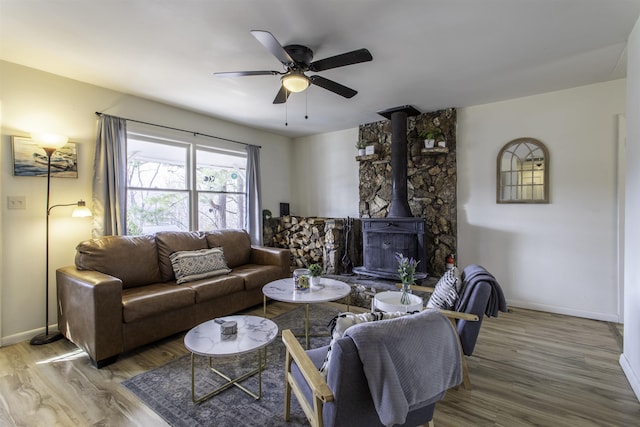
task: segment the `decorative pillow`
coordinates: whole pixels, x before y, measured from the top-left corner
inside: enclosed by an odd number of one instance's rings
[[[450,310],[453,308],[459,296],[459,293],[461,286],[460,272],[455,266],[447,271],[445,273],[437,283],[433,293],[427,303],[426,308],[436,308]]]
[[[412,313],[396,312],[387,313],[385,312],[369,312],[358,314],[350,313],[342,313],[335,317],[330,323],[332,337],[327,354],[320,370],[321,375],[326,378],[331,359],[331,356],[333,345],[338,339],[342,338],[346,330],[350,327],[357,324],[366,322],[391,319],[403,316]]]
[[[171,254],[170,258],[176,279],[177,284],[193,281],[225,274],[231,271],[227,266],[224,257],[223,251],[219,248],[212,248],[210,249],[203,249],[192,251],[178,251]]]

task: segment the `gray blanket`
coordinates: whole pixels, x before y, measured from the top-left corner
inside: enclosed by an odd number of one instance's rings
[[[485,281],[491,285],[491,291],[485,312],[488,317],[498,317],[498,311],[507,312],[507,306],[505,297],[501,288],[494,276],[483,267],[479,265],[472,264],[465,267],[462,274],[462,278],[464,286],[462,290],[461,295],[456,304],[455,311],[465,311],[467,305],[473,289],[478,282]]]
[[[404,423],[408,412],[438,401],[445,390],[462,383],[461,356],[457,335],[449,320],[439,312],[428,309],[419,313],[394,319],[359,324],[351,327],[345,332],[345,336],[350,336],[356,345],[376,410],[382,423],[386,426]]]

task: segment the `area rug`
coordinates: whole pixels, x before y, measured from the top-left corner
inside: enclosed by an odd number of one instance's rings
[[[190,353],[160,367],[138,375],[121,383],[172,426],[211,426],[222,427],[253,426],[307,426],[308,422],[296,400],[292,396],[291,419],[286,424],[283,417],[284,373],[284,345],[279,337],[267,347],[267,365],[262,374],[262,396],[260,400],[254,399],[234,386],[199,404],[193,404],[191,397],[191,382]],[[232,358],[214,359],[215,367],[234,378],[256,366],[256,355],[252,353]],[[223,380],[208,371],[208,358],[196,356],[196,396],[200,396],[222,384]],[[338,314],[338,310],[322,305],[311,305],[309,311],[310,323],[310,334],[328,334],[328,322]],[[304,307],[300,306],[292,311],[274,318],[280,330],[291,328],[304,346]],[[329,344],[329,335],[317,337],[311,337],[310,348]],[[241,383],[251,391],[258,391],[258,379],[257,375]]]

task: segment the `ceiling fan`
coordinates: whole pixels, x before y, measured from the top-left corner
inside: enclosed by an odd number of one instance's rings
[[[270,32],[259,30],[252,30],[251,34],[272,54],[283,64],[286,71],[282,72],[269,70],[257,71],[218,72],[213,74],[218,77],[258,76],[263,75],[281,75],[281,86],[273,102],[275,104],[286,103],[290,92],[303,92],[311,83],[342,96],[346,98],[350,98],[356,95],[357,91],[331,80],[318,75],[307,76],[304,72],[318,72],[330,69],[373,60],[371,53],[365,48],[311,62],[313,58],[313,52],[310,48],[297,44],[282,46]]]

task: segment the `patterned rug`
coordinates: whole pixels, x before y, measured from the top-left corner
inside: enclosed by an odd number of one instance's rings
[[[267,365],[262,374],[262,397],[257,401],[234,386],[199,404],[193,404],[191,397],[191,382],[190,353],[160,367],[138,375],[121,383],[172,426],[211,426],[222,427],[253,426],[307,426],[308,422],[296,400],[292,396],[291,421],[285,424],[283,417],[284,367],[284,345],[279,337],[267,347]],[[256,355],[253,353],[240,356],[214,360],[216,368],[234,378],[256,366]],[[208,358],[196,356],[196,396],[200,396],[222,384],[223,380],[208,371]],[[334,309],[319,304],[309,306],[310,334],[328,334],[328,323],[339,312]],[[273,319],[278,325],[280,330],[291,329],[300,337],[300,341],[304,346],[304,307],[300,306],[294,310]],[[329,343],[329,335],[321,337],[311,337],[310,349]],[[241,383],[251,391],[258,391],[258,379],[257,375]]]

